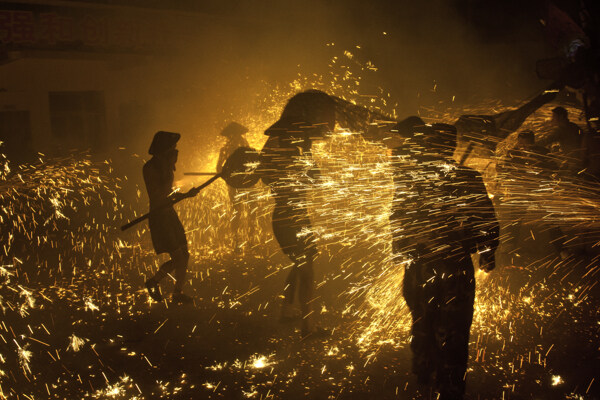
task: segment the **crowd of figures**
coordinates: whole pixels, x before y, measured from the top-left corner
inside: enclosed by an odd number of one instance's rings
[[[275,206],[272,213],[273,234],[283,252],[293,263],[285,284],[281,320],[300,319],[302,339],[326,336],[328,331],[317,325],[312,307],[314,292],[314,266],[318,251],[306,198],[309,189],[320,177],[321,173],[311,154],[314,142],[326,139],[338,126],[359,133],[365,140],[386,148],[394,176],[394,192],[389,219],[392,233],[394,256],[405,269],[403,295],[413,317],[411,348],[413,352],[413,370],[420,384],[433,386],[443,399],[459,399],[464,395],[470,327],[472,322],[475,296],[474,258],[478,267],[488,272],[495,268],[497,256],[506,258],[501,265],[514,263],[514,255],[519,256],[519,238],[532,229],[531,223],[546,224],[527,216],[529,205],[539,202],[540,193],[551,193],[553,183],[562,176],[586,175],[581,179],[595,180],[594,174],[584,171],[593,161],[593,141],[569,120],[566,108],[553,108],[555,131],[544,141],[536,142],[535,132],[528,130],[518,132],[515,146],[496,158],[496,174],[494,193],[488,192],[481,173],[464,165],[475,145],[490,148],[485,131],[476,131],[482,120],[502,129],[502,137],[515,132],[527,116],[555,96],[546,92],[517,110],[477,121],[473,116],[464,116],[454,125],[439,123],[427,124],[416,115],[397,122],[379,113],[316,90],[311,90],[294,95],[286,105],[279,119],[264,132],[268,139],[259,153],[249,148],[243,136],[247,129],[233,122],[221,132],[228,140],[219,157],[217,169],[230,185],[229,194],[234,207],[233,225],[237,235],[243,204],[239,190],[260,180],[269,187]],[[158,282],[174,270],[176,282],[172,302],[185,303],[194,300],[181,292],[189,258],[185,233],[171,203],[181,194],[171,194],[179,134],[161,131],[155,135],[149,152],[154,157],[144,165],[144,176],[150,200],[150,229],[156,253],[169,253],[170,259],[146,283],[150,296],[157,301],[163,300]],[[548,225],[550,240],[562,257],[569,257],[566,235],[559,227]],[[497,251],[500,241],[499,213],[508,217],[501,252]],[[456,162],[457,140],[471,141],[465,153]],[[293,306],[297,295],[300,305],[300,315]],[[200,188],[194,188],[184,196],[196,195]],[[555,147],[556,158],[544,144]]]

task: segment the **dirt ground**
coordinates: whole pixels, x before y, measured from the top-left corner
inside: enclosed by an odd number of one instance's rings
[[[233,399],[256,398],[292,399],[309,398],[313,399],[436,398],[427,389],[419,388],[410,372],[410,350],[405,341],[380,347],[375,356],[367,357],[352,340],[353,318],[344,313],[343,281],[323,272],[327,265],[319,271],[318,308],[322,325],[333,330],[331,338],[300,341],[299,323],[278,323],[280,295],[285,275],[285,257],[277,253],[268,259],[252,252],[217,261],[208,259],[193,261],[187,292],[195,297],[194,305],[176,306],[169,303],[150,303],[142,287],[144,278],[131,265],[120,277],[106,271],[84,270],[58,282],[29,281],[29,286],[39,289],[45,297],[25,318],[16,312],[5,311],[2,324],[2,392],[6,398],[31,399],[55,398],[176,399],[216,398]],[[577,286],[579,271],[575,265],[570,279],[546,279],[534,302],[546,302],[544,307],[524,307],[507,319],[498,317],[495,335],[475,323],[472,331],[467,395],[472,399],[598,399],[598,345],[599,329],[597,288],[580,301],[569,303],[555,293]],[[499,267],[484,285],[513,285],[532,280],[531,274],[524,269]],[[15,343],[32,352],[28,366],[8,356]],[[153,254],[132,255],[132,260],[152,260]],[[84,341],[75,352],[71,334]],[[163,292],[170,292],[169,282],[163,284]]]

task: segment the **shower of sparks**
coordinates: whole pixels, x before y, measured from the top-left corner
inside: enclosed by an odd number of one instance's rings
[[[74,333],[70,338],[70,342],[67,348],[67,350],[72,350],[73,352],[77,352],[85,345],[86,341],[86,339],[77,337]]]
[[[121,235],[118,225],[148,209],[137,180],[120,175],[109,161],[95,162],[86,153],[51,159],[41,154],[37,163],[12,167],[4,156],[0,156],[0,303],[4,318],[0,323],[0,399],[10,398],[87,398],[144,399],[185,397],[189,394],[211,397],[284,398],[289,386],[308,396],[316,387],[331,398],[368,386],[376,359],[405,351],[410,338],[411,317],[401,295],[404,265],[412,261],[392,252],[389,216],[399,174],[412,181],[422,172],[416,164],[398,170],[388,152],[380,143],[369,143],[358,133],[340,125],[326,140],[315,142],[311,158],[298,157],[298,167],[284,181],[309,208],[320,255],[315,266],[319,273],[318,292],[337,291],[333,300],[316,299],[314,310],[325,320],[339,325],[322,348],[296,349],[297,333],[272,332],[268,317],[278,313],[278,285],[291,264],[282,256],[270,229],[271,195],[264,185],[238,191],[232,207],[226,185],[220,181],[176,207],[185,227],[192,257],[188,287],[196,296],[197,308],[181,309],[166,303],[150,304],[141,284],[161,266],[152,250],[147,224]],[[477,291],[471,342],[471,373],[488,374],[509,393],[531,384],[527,374],[540,369],[538,381],[573,391],[571,399],[598,388],[593,379],[572,389],[568,375],[558,375],[547,365],[562,346],[546,338],[561,318],[586,318],[587,303],[598,280],[598,260],[563,259],[549,244],[538,255],[531,250],[549,243],[549,229],[560,228],[567,250],[600,245],[600,189],[583,176],[565,170],[547,171],[534,168],[508,173],[502,167],[515,140],[514,134],[498,142],[495,154],[477,145],[465,164],[482,173],[502,226],[499,265],[490,275],[477,271]],[[248,139],[252,147],[261,148],[265,140],[262,132],[277,119],[287,99],[301,89],[316,88],[396,117],[389,94],[378,88],[375,95],[363,96],[364,76],[378,70],[371,62],[360,62],[359,48],[331,60],[331,75],[299,77],[288,87],[271,88],[239,121],[250,128]],[[453,123],[461,114],[490,114],[506,108],[500,103],[481,104],[478,108],[458,107],[454,101],[450,110],[422,109],[425,121]],[[218,147],[206,154],[183,155],[177,170],[212,170],[218,155]],[[532,129],[542,137],[547,133],[551,107],[544,107],[526,121],[522,129]],[[506,249],[514,214],[520,216],[522,226],[517,248]],[[377,366],[393,376],[396,368],[408,371],[409,360]],[[597,327],[579,325],[592,343],[598,343]],[[317,166],[321,174],[308,185],[302,171]],[[569,160],[558,152],[548,155],[556,165],[568,165]],[[460,142],[455,157],[460,159],[468,144]],[[181,187],[201,182],[185,178]],[[235,223],[234,213],[242,213],[238,227]],[[406,390],[406,380],[394,389]],[[448,165],[439,165],[439,170],[448,172]],[[424,197],[423,205],[436,200]],[[584,271],[572,280],[575,271]]]
[[[96,390],[92,395],[91,393],[91,398],[104,399],[119,399],[140,400],[142,397],[128,395],[128,390],[131,390],[135,386],[130,377],[126,376],[119,377],[119,381],[113,384],[109,384],[103,389]]]
[[[30,363],[32,356],[32,352],[28,349],[29,345],[27,344],[22,347],[15,341],[16,344],[18,349],[18,354],[19,362],[22,368],[26,373],[31,374]]]
[[[260,369],[270,366],[274,363],[270,361],[270,356],[259,355],[254,355],[250,361],[251,368]]]

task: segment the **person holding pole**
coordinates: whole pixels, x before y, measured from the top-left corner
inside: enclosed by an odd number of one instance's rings
[[[175,271],[175,284],[172,297],[172,301],[179,304],[190,303],[194,300],[189,296],[184,294],[183,291],[189,258],[189,254],[185,232],[173,205],[179,193],[172,194],[173,190],[174,172],[178,154],[176,146],[181,134],[170,132],[160,131],[155,134],[149,150],[152,157],[143,167],[143,174],[150,204],[149,223],[153,246],[157,254],[168,253],[171,259],[163,264],[155,275],[146,281],[145,285],[151,298],[158,302],[163,300],[159,284],[170,272]]]

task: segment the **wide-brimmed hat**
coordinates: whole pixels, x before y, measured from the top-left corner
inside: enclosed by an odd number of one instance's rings
[[[156,155],[166,151],[171,148],[177,143],[181,136],[179,133],[170,132],[164,131],[160,131],[155,134],[149,149],[148,153],[152,155]]]
[[[288,100],[279,120],[264,132],[268,136],[298,137],[302,136],[316,139],[320,139],[324,138],[327,132],[333,130],[336,122],[336,105],[332,97],[321,91],[315,90],[310,90],[296,94]]]
[[[249,130],[248,128],[236,122],[232,122],[226,126],[221,132],[220,135],[225,137],[240,136],[248,132]]]

